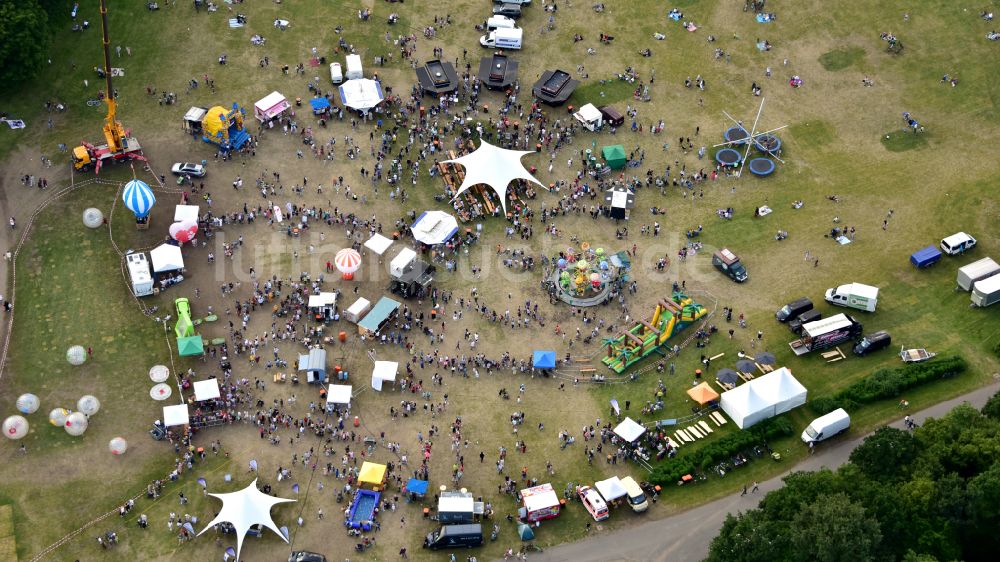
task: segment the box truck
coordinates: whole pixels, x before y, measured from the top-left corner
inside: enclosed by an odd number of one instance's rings
[[[1000,266],[992,258],[986,257],[959,268],[957,276],[957,284],[960,289],[967,291],[971,291],[975,283],[984,279],[991,277],[1000,273]]]
[[[993,276],[979,281],[974,284],[971,299],[974,306],[981,307],[987,307],[1000,301],[1000,275]]]
[[[523,29],[519,28],[499,28],[481,37],[480,44],[484,47],[500,49],[513,49],[511,50],[521,49],[522,45]]]
[[[837,409],[816,419],[806,427],[801,437],[804,442],[809,443],[814,443],[822,441],[840,433],[848,429],[850,425],[850,418],[847,412],[841,408]]]
[[[874,312],[876,308],[879,288],[859,283],[851,283],[828,289],[825,294],[825,300],[835,305],[848,307],[870,312]]]
[[[848,341],[859,338],[862,334],[862,325],[846,314],[839,314],[831,317],[803,325],[801,338],[789,343],[795,355],[800,356],[813,351],[827,349]]]

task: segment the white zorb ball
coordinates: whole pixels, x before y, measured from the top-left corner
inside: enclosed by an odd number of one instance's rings
[[[123,454],[127,451],[128,447],[128,443],[124,438],[120,437],[116,437],[111,439],[109,443],[109,449],[112,454],[117,456]]]
[[[29,430],[29,423],[25,417],[18,415],[13,415],[5,419],[2,425],[2,431],[7,438],[13,440],[17,440],[26,436]]]
[[[104,216],[100,210],[96,208],[88,208],[83,213],[82,217],[84,225],[92,229],[98,228],[103,224]]]
[[[50,412],[49,416],[49,420],[51,424],[55,426],[60,427],[64,426],[67,418],[70,414],[70,411],[64,408],[55,408]]]
[[[64,423],[64,428],[67,433],[73,436],[80,436],[85,432],[89,424],[87,417],[81,412],[72,412],[66,419]]]
[[[84,347],[76,345],[69,348],[66,353],[67,360],[71,365],[78,366],[83,364],[86,360],[87,355]]]
[[[16,401],[16,406],[19,411],[24,414],[31,414],[37,411],[40,405],[39,399],[36,395],[29,393],[25,393],[18,397]]]
[[[89,417],[95,415],[100,409],[101,403],[95,396],[89,395],[85,395],[79,399],[77,405],[78,411]]]

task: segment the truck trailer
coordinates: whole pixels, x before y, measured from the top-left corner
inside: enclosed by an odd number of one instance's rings
[[[862,335],[863,326],[849,315],[842,314],[837,315],[803,325],[801,338],[788,343],[797,357],[813,351],[827,349],[858,338]]]

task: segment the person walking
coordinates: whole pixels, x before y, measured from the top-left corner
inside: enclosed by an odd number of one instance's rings
[[[745,483],[742,488],[741,497],[747,495],[748,487]]]
[[[759,489],[759,485],[757,481],[754,481],[753,484],[752,489],[752,493],[756,493]]]

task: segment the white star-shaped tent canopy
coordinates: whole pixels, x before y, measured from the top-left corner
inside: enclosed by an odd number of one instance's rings
[[[465,172],[464,179],[455,196],[456,197],[474,185],[484,184],[489,186],[499,195],[505,216],[507,211],[507,188],[510,182],[517,179],[522,179],[543,185],[525,169],[520,160],[523,155],[531,153],[531,151],[510,150],[497,147],[482,140],[480,147],[470,154],[445,162],[463,165]]]
[[[246,534],[253,525],[261,524],[275,532],[287,543],[288,540],[272,520],[270,513],[271,507],[276,504],[297,501],[292,499],[284,499],[271,496],[258,491],[256,479],[241,491],[230,493],[208,493],[212,496],[222,500],[223,506],[218,515],[200,532],[199,536],[218,523],[225,522],[232,524],[235,529],[237,540],[236,556],[239,561],[241,546]]]

